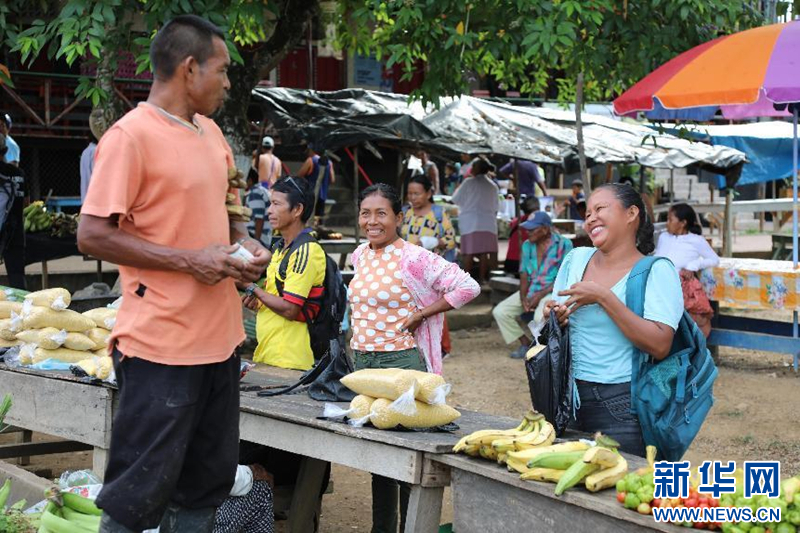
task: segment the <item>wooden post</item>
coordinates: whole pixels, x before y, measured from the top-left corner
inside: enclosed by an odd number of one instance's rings
[[[759,215],[759,230],[762,234],[764,232],[765,222],[765,212],[761,212]],[[761,183],[759,187],[759,199],[766,199],[766,183]]]
[[[732,211],[733,193],[733,187],[727,187],[726,190],[725,213],[723,223],[723,257],[732,257],[733,237],[733,215]]]
[[[608,163],[606,165],[606,170],[605,183],[611,183],[613,180],[613,168],[612,164]]]
[[[359,147],[355,146],[353,153],[354,168],[353,196],[355,214],[354,219],[354,236],[357,247],[360,243],[359,218],[358,214],[359,212],[359,166],[358,160],[359,156]]]

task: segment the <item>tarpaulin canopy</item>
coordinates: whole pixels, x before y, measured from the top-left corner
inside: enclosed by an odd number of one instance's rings
[[[577,135],[572,112],[518,106],[466,96],[443,99],[438,109],[415,102],[409,103],[406,96],[356,89],[328,92],[279,88],[256,88],[252,94],[263,103],[267,116],[280,132],[284,143],[295,144],[308,141],[318,149],[334,150],[366,141],[379,141],[402,147],[414,147],[445,155],[490,153],[531,160],[538,163],[562,165],[577,158]],[[584,142],[587,159],[592,163],[638,163],[655,168],[681,168],[695,163],[721,169],[731,168],[745,161],[745,155],[737,150],[692,142],[666,134],[657,134],[647,127],[624,123],[601,116],[584,115]]]
[[[692,137],[709,142],[714,145],[734,148],[746,154],[749,164],[744,166],[737,185],[744,185],[786,179],[792,176],[793,163],[792,156],[793,127],[791,123],[780,121],[768,121],[755,123],[731,125],[687,125],[683,126]]]

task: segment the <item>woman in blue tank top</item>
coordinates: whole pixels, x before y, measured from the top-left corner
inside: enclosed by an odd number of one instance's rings
[[[654,250],[653,226],[647,217],[641,196],[629,185],[609,184],[597,188],[588,200],[585,228],[593,243],[594,248],[575,248],[565,259],[558,273],[553,292],[557,297],[546,306],[545,314],[556,312],[561,323],[569,325],[573,359],[573,374],[576,386],[574,429],[591,433],[600,431],[618,440],[623,451],[642,456],[645,451],[638,419],[630,413],[630,385],[632,360],[638,349],[660,360],[668,355],[674,334],[683,313],[683,301],[679,275],[670,263],[662,260],[654,264],[646,286],[644,318],[637,315],[625,306],[626,284],[630,271],[641,258]]]

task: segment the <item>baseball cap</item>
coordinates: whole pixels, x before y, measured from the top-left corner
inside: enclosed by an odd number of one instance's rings
[[[580,179],[576,179],[571,182],[572,187],[573,186],[576,186],[583,187],[584,185],[582,180]]]
[[[274,147],[274,142],[273,138],[269,136],[265,136],[262,140],[262,146],[271,148]]]
[[[549,215],[542,211],[536,211],[530,218],[524,222],[520,224],[520,227],[530,231],[535,229],[541,226],[551,226],[552,222]]]

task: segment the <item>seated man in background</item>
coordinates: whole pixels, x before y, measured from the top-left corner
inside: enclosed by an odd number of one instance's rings
[[[545,303],[549,300],[553,285],[563,259],[572,248],[572,242],[552,231],[552,221],[546,213],[538,211],[528,220],[520,224],[521,228],[528,231],[528,239],[523,243],[520,267],[520,294],[512,294],[493,309],[493,315],[507,344],[511,344],[518,340],[521,345],[510,354],[510,358],[523,359],[532,341],[521,327],[519,321],[520,314],[534,312],[533,320],[537,323],[542,322]]]
[[[528,220],[534,213],[540,211],[540,203],[537,197],[532,196],[526,198],[520,202],[520,209],[521,213],[519,218],[515,218],[511,221],[508,242],[508,248],[503,268],[506,273],[517,275],[519,271],[522,244],[528,239],[528,232],[518,226],[521,221]]]

